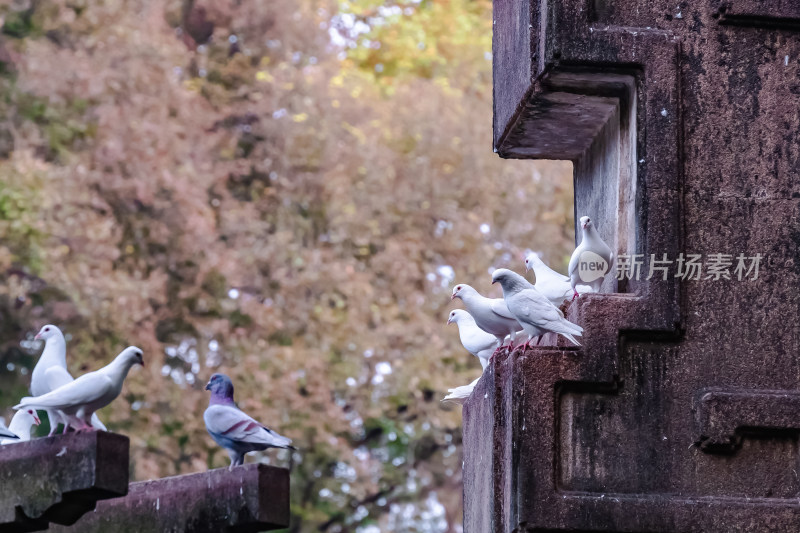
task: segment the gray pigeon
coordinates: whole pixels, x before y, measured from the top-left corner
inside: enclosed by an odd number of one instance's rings
[[[526,288],[528,282],[520,275],[507,269],[498,269],[493,272],[492,277],[493,283],[500,283],[502,287],[505,301],[510,311],[528,335],[528,340],[525,344],[526,348],[534,336],[538,337],[537,344],[541,341],[541,336],[548,332],[561,334],[575,344],[580,345],[574,337],[582,334],[583,328],[566,320],[560,310],[556,307],[543,295],[534,288]]]
[[[467,351],[478,358],[484,370],[488,365],[493,353],[499,345],[497,338],[491,334],[484,331],[477,326],[474,319],[467,311],[460,309],[455,309],[450,312],[447,324],[456,323],[459,331],[459,336],[462,344]]]
[[[451,299],[460,298],[463,302],[479,328],[495,336],[502,347],[505,343],[505,337],[509,335],[512,347],[517,333],[523,329],[510,312],[502,298],[488,298],[481,295],[471,286],[464,284],[459,284],[454,287]]]
[[[245,454],[254,451],[261,451],[270,448],[280,448],[296,450],[291,444],[291,439],[284,437],[253,419],[238,408],[233,401],[234,388],[232,382],[228,376],[218,373],[213,375],[204,389],[212,391],[209,406],[204,413],[204,421],[208,432],[215,442],[227,450],[231,460],[230,468],[243,464]]]
[[[575,287],[579,284],[589,285],[595,293],[599,292],[605,275],[611,270],[613,258],[613,252],[602,239],[588,216],[584,216],[580,220],[582,231],[582,241],[572,254],[568,268],[568,272],[573,292],[573,300],[580,294]]]

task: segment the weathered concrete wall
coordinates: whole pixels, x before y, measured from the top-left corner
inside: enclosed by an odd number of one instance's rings
[[[94,509],[96,501],[126,495],[128,487],[129,457],[129,440],[125,436],[103,432],[85,432],[35,439],[28,442],[0,446],[0,531],[7,532],[37,531],[47,529],[50,522],[71,525],[85,513]]]
[[[51,532],[110,533],[202,533],[234,532],[241,533],[267,531],[289,527],[289,470],[258,464],[249,464],[231,469],[227,468],[130,484],[129,492],[126,497],[98,503],[96,511],[87,514],[72,527],[50,527]]]
[[[586,327],[582,349],[544,348],[498,358],[465,407],[465,524],[467,533],[491,531],[800,531],[799,420],[796,409],[800,393],[800,158],[800,3],[741,0],[675,3],[664,0],[496,0],[495,55],[504,59],[495,63],[495,146],[502,157],[563,158],[567,147],[584,146],[592,113],[573,113],[588,98],[603,96],[603,76],[612,73],[634,76],[636,89],[633,101],[635,149],[619,163],[633,168],[633,192],[622,185],[618,195],[634,197],[635,228],[613,228],[624,251],[677,257],[677,253],[764,255],[756,281],[738,281],[731,265],[732,280],[641,280],[620,285],[621,294],[585,297],[568,308],[569,317]],[[576,189],[577,204],[608,206],[602,182]],[[566,72],[597,79],[597,83],[567,89],[552,80]],[[519,45],[519,30],[505,25],[524,19],[531,23],[528,45]],[[563,113],[549,102],[566,91],[574,95]],[[572,152],[576,167],[589,166],[589,151]],[[530,68],[532,81],[522,90],[515,73]],[[492,460],[477,440],[491,434]],[[624,95],[615,93],[621,110],[627,108]],[[550,127],[547,138],[530,134]],[[522,62],[508,74],[504,70],[515,61]],[[598,132],[606,119],[594,118]]]

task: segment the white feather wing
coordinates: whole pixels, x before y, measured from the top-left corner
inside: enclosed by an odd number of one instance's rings
[[[56,365],[46,369],[44,376],[50,391],[53,391],[65,385],[74,381],[74,379],[65,368]]]
[[[85,375],[47,394],[40,396],[23,398],[15,408],[29,407],[63,409],[88,404],[96,401],[113,391],[114,385],[111,379],[103,373],[93,372]]]

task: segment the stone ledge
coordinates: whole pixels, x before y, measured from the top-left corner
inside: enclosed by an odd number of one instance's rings
[[[250,464],[231,469],[227,468],[130,484],[129,492],[126,497],[99,503],[95,511],[86,515],[73,527],[51,527],[49,531],[58,532],[79,531],[83,533],[113,532],[118,533],[184,532],[201,533],[234,532],[254,532],[287,528],[289,524],[289,470],[260,464]]]
[[[45,530],[52,523],[73,525],[83,514],[94,509],[96,501],[125,495],[128,489],[129,461],[129,439],[122,435],[99,431],[97,432],[73,433],[36,439],[26,442],[0,446],[0,531],[12,533]]]

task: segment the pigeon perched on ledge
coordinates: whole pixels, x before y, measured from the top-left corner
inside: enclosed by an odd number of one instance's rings
[[[34,425],[40,425],[40,420],[35,409],[25,409],[16,412],[9,425],[9,430],[16,435],[17,439],[0,439],[0,445],[4,445],[19,442],[25,442],[30,440],[31,427]]]
[[[97,430],[89,424],[95,411],[109,404],[120,394],[124,380],[132,366],[138,364],[144,366],[142,351],[134,345],[122,351],[110,364],[96,371],[85,374],[75,380],[60,387],[51,392],[41,396],[23,398],[14,409],[32,408],[46,410],[55,410],[63,412],[71,425],[76,425],[79,431],[84,429]]]
[[[573,296],[573,290],[568,276],[563,275],[547,266],[535,252],[530,252],[525,258],[526,272],[533,269],[535,277],[535,282],[534,287],[557,307],[559,307]],[[584,285],[579,285],[575,288],[579,294],[587,293],[592,291],[591,287]]]
[[[42,327],[34,338],[36,340],[44,340],[45,344],[42,354],[33,370],[31,380],[31,392],[33,396],[41,396],[75,380],[66,368],[66,341],[62,332],[58,327],[49,324]],[[50,435],[54,434],[59,423],[63,423],[63,432],[66,432],[69,425],[69,419],[58,410],[46,409],[50,425]],[[106,431],[106,427],[94,413],[91,420],[91,425],[97,429]]]
[[[460,309],[455,309],[450,312],[447,324],[456,323],[459,331],[460,341],[466,350],[478,358],[483,369],[488,365],[492,355],[495,350],[499,345],[497,338],[493,335],[484,331],[477,326],[474,319],[467,311]]]
[[[497,269],[492,275],[492,283],[500,283],[502,287],[505,301],[510,311],[529,336],[525,346],[529,344],[533,337],[538,337],[537,344],[545,333],[552,332],[561,334],[576,345],[580,345],[574,336],[580,336],[583,331],[581,327],[566,320],[560,310],[556,307],[543,295],[534,288],[526,288],[529,283],[520,275],[507,269]]]
[[[580,284],[589,285],[595,293],[599,293],[605,275],[610,272],[614,255],[612,251],[600,236],[588,215],[580,218],[582,233],[582,240],[580,244],[574,251],[569,262],[568,271],[573,292],[573,300],[580,295],[576,287]]]
[[[506,336],[510,336],[510,342],[513,347],[516,335],[522,328],[507,307],[503,299],[499,298],[486,298],[469,285],[463,284],[458,284],[454,287],[451,299],[460,298],[464,303],[468,311],[479,328],[495,336],[499,342],[500,346],[504,345]]]
[[[270,448],[297,449],[291,445],[291,439],[284,437],[253,419],[238,408],[233,401],[234,388],[232,382],[228,376],[218,373],[212,375],[205,389],[211,391],[209,406],[204,413],[204,421],[208,432],[215,442],[227,450],[231,460],[230,468],[243,464],[245,454],[254,451],[261,451]]]

